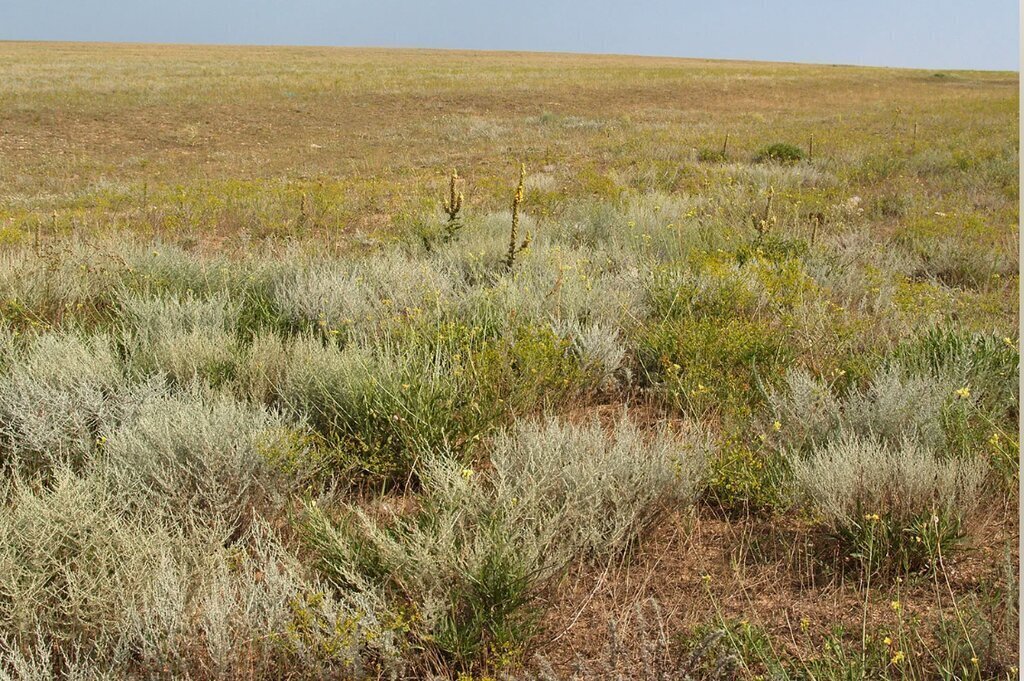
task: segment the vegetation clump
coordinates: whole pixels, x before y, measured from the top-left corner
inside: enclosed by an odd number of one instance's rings
[[[757,152],[754,158],[755,163],[763,163],[772,162],[784,164],[791,164],[805,159],[806,155],[805,151],[799,147],[788,143],[778,142],[766,146]]]

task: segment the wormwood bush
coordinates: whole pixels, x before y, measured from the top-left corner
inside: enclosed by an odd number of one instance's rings
[[[219,292],[207,298],[199,298],[190,293],[165,295],[161,297],[144,297],[129,293],[122,298],[123,318],[126,327],[123,333],[130,368],[136,373],[146,375],[162,372],[175,382],[183,385],[197,379],[216,385],[229,381],[235,370],[237,347],[235,332],[239,317],[240,305],[225,293]]]
[[[122,375],[120,363],[107,336],[100,335],[84,338],[74,334],[44,334],[31,339],[9,354],[7,374],[0,376],[0,448],[8,451],[7,464],[26,473],[43,472],[65,464],[79,466],[93,453],[102,425],[123,419],[136,405],[136,397],[128,387]]]
[[[792,456],[791,463],[795,485],[822,526],[836,536],[843,551],[860,562],[868,570],[917,570],[925,567],[936,568],[939,557],[950,554],[964,535],[964,524],[975,504],[985,473],[984,464],[976,459],[939,459],[922,447],[909,441],[895,446],[879,439],[847,433],[814,450],[809,456]]]
[[[223,287],[232,276],[231,262],[220,258],[201,259],[175,244],[156,242],[148,244],[129,243],[119,250],[119,254],[127,266],[123,279],[126,288],[143,297],[170,297],[191,295],[202,298]]]
[[[74,239],[62,240],[58,243],[48,244],[38,250],[25,248],[5,251],[0,258],[0,314],[9,315],[23,327],[57,326],[72,318],[90,324],[99,321],[106,321],[123,272],[123,265],[114,257],[87,243]]]
[[[327,334],[369,334],[379,329],[400,326],[420,316],[433,314],[455,295],[455,286],[449,278],[425,259],[412,259],[398,250],[390,250],[352,263],[329,261],[316,263],[278,282],[274,303],[283,316],[300,329],[317,329]]]
[[[947,443],[947,413],[957,399],[955,382],[926,374],[912,375],[898,366],[894,365],[877,372],[865,390],[852,390],[841,400],[831,383],[814,377],[806,369],[794,368],[786,373],[782,387],[770,389],[768,397],[770,410],[779,425],[778,439],[788,447],[805,450],[834,438],[844,431],[877,438],[896,446],[907,438],[927,448],[944,448]]]
[[[513,497],[525,500],[532,498],[538,507],[557,512],[565,526],[557,541],[564,550],[572,552],[584,551],[593,555],[617,552],[627,548],[664,509],[685,507],[693,502],[711,447],[706,435],[696,427],[688,425],[683,433],[672,433],[664,425],[647,436],[624,413],[615,423],[610,433],[606,433],[597,421],[576,425],[555,419],[521,422],[514,430],[501,433],[491,449],[494,485],[497,490],[509,490]]]
[[[530,323],[540,326],[553,320],[599,323],[611,329],[631,325],[630,318],[643,318],[646,307],[640,271],[636,266],[617,262],[614,255],[606,251],[594,251],[584,248],[571,249],[555,245],[545,240],[539,240],[518,258],[514,275],[505,277],[489,286],[475,286],[466,291],[457,302],[458,313],[463,319],[507,332],[519,324]]]
[[[410,636],[427,651],[425,664],[466,672],[484,670],[518,654],[535,629],[540,612],[537,596],[561,567],[578,556],[614,553],[631,546],[661,510],[691,503],[708,444],[699,433],[677,436],[663,430],[646,439],[625,416],[608,435],[597,422],[578,427],[556,420],[524,423],[497,438],[492,455],[493,468],[486,476],[445,457],[431,457],[423,462],[421,506],[415,513],[382,521],[351,507],[340,524],[332,522],[322,509],[308,505],[303,532],[321,570],[342,589],[362,591],[384,582],[398,608],[411,611]]]
[[[100,437],[102,454],[101,467],[112,489],[134,510],[165,514],[172,518],[201,517],[209,521],[218,520],[230,528],[246,520],[254,506],[276,492],[270,468],[263,452],[272,438],[285,436],[281,418],[263,408],[241,403],[229,396],[201,391],[195,387],[180,393],[155,395],[142,402],[133,417],[103,431]]]
[[[144,589],[149,568],[166,536],[118,514],[118,501],[99,476],[80,478],[67,469],[57,469],[48,489],[39,491],[17,478],[4,489],[6,505],[0,519],[0,626],[5,636],[28,642],[38,631],[57,647],[73,650],[82,640],[107,649],[117,646],[116,636],[123,626],[125,614],[133,610],[135,595]]]
[[[333,674],[358,675],[371,665],[376,672],[398,663],[393,641],[368,596],[342,601],[326,593],[322,584],[304,579],[301,565],[282,545],[267,523],[256,522],[227,547],[230,529],[196,516],[180,519],[191,531],[157,522],[147,514],[125,514],[123,502],[100,475],[78,476],[61,469],[45,491],[17,479],[5,489],[6,507],[0,522],[0,678],[146,678],[169,674],[176,677],[224,677],[243,667],[256,677],[275,678],[301,670],[308,679]]]
[[[606,327],[599,323],[584,325],[578,322],[565,322],[553,325],[555,334],[571,343],[574,354],[578,357],[585,380],[590,387],[605,391],[613,390],[622,383],[628,383],[630,377],[626,362],[626,351],[625,340],[616,329]]]
[[[258,521],[232,546],[189,544],[177,550],[163,550],[151,571],[150,582],[128,620],[127,637],[136,652],[140,674],[149,675],[170,672],[186,676],[198,673],[220,678],[244,668],[259,679],[298,674],[299,678],[352,677],[393,672],[401,667],[393,631],[384,623],[391,616],[379,610],[374,595],[335,599],[324,584],[306,579],[300,562],[286,549],[266,522]]]

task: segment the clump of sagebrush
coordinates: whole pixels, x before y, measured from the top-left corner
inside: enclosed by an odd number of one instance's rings
[[[138,393],[132,390],[123,376],[122,367],[110,338],[104,335],[85,337],[72,333],[48,333],[30,339],[10,351],[8,372],[0,378],[0,448],[5,451],[5,466],[29,474],[44,473],[63,466],[80,467],[93,455],[102,426],[121,421],[136,407]]]
[[[421,463],[419,508],[413,513],[381,520],[352,505],[344,509],[346,519],[337,524],[317,505],[308,505],[302,531],[324,575],[345,592],[373,591],[383,584],[395,610],[417,613],[409,625],[409,636],[425,653],[423,663],[436,671],[483,672],[499,659],[517,658],[534,633],[543,608],[539,597],[560,569],[576,558],[621,552],[635,542],[661,512],[691,504],[708,445],[697,431],[677,436],[664,428],[646,437],[624,416],[609,435],[597,422],[578,427],[559,420],[523,423],[495,441],[489,471],[478,471],[447,456],[430,456]]]
[[[591,388],[604,391],[611,391],[621,383],[628,382],[630,376],[626,361],[627,349],[623,338],[617,329],[607,327],[600,323],[584,324],[576,320],[571,320],[553,324],[556,335],[569,340],[575,353],[579,358],[583,376]]]
[[[228,527],[244,526],[257,502],[276,496],[275,482],[263,451],[275,437],[283,436],[281,418],[264,408],[240,402],[231,397],[193,387],[176,394],[152,396],[141,403],[134,415],[123,423],[105,429],[99,439],[102,458],[97,464],[106,474],[109,486],[128,507],[180,519],[197,512],[208,521],[218,520]]]
[[[929,448],[940,449],[946,447],[949,439],[949,409],[965,399],[957,393],[958,386],[947,378],[924,373],[914,373],[894,365],[879,371],[864,390],[850,390],[841,400],[836,391],[837,375],[832,381],[815,377],[806,370],[799,368],[788,371],[780,388],[769,390],[768,403],[777,427],[775,437],[788,448],[805,450],[821,444],[846,432],[879,439],[893,445],[909,440]]]
[[[518,185],[513,198],[511,210],[512,211],[509,244],[504,263],[506,271],[511,272],[514,266],[517,255],[529,247],[533,237],[528,231],[521,242],[518,241],[518,234],[520,219],[520,211],[524,198],[524,186],[526,173],[525,164],[521,164]]]
[[[931,452],[910,440],[895,445],[876,438],[846,433],[805,455],[792,455],[791,463],[794,482],[812,514],[822,526],[834,535],[845,555],[855,559],[867,570],[905,571],[939,567],[941,559],[950,555],[965,535],[964,525],[976,503],[986,469],[979,459],[939,459]]]
[[[223,383],[233,375],[237,351],[236,331],[240,314],[240,305],[226,291],[218,291],[205,298],[190,294],[141,295],[129,292],[124,294],[121,300],[123,327],[121,334],[127,357],[127,365],[131,371],[141,375],[164,374],[178,385],[185,385],[197,379],[214,384]]]
[[[288,552],[268,524],[259,520],[240,535],[199,513],[181,518],[179,523],[162,524],[144,511],[133,515],[99,471],[82,476],[62,469],[46,489],[17,478],[3,489],[8,505],[0,516],[0,677],[12,678],[147,678],[169,674],[175,677],[225,676],[244,665],[255,678],[277,678],[299,667],[308,671],[308,679],[339,675],[359,677],[371,661],[382,668],[397,663],[393,639],[369,600],[343,600],[328,594],[324,584],[306,578],[299,560]]]
[[[804,159],[806,155],[804,151],[799,147],[788,143],[773,143],[761,149],[754,157],[754,161],[758,163],[770,162],[785,163],[795,163]]]
[[[327,337],[339,336],[343,339],[356,335],[371,336],[389,328],[407,326],[409,322],[436,315],[454,296],[456,291],[454,279],[428,260],[415,259],[397,249],[389,249],[369,257],[350,261],[318,260],[285,276],[277,283],[273,295],[274,305],[293,330],[312,331]]]

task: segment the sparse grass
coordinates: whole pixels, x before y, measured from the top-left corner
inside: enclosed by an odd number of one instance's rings
[[[7,678],[277,678],[572,677],[582,677],[1015,679],[1019,447],[1018,76],[1004,73],[916,71],[634,58],[407,51],[0,43],[0,434],[0,676]],[[800,147],[765,142],[813,140],[813,159]],[[607,645],[588,633],[611,626]]]

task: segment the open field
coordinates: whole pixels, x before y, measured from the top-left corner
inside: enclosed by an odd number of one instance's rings
[[[1016,679],[1018,648],[1019,193],[1018,75],[599,56],[394,50],[0,43],[0,677],[43,678]]]

